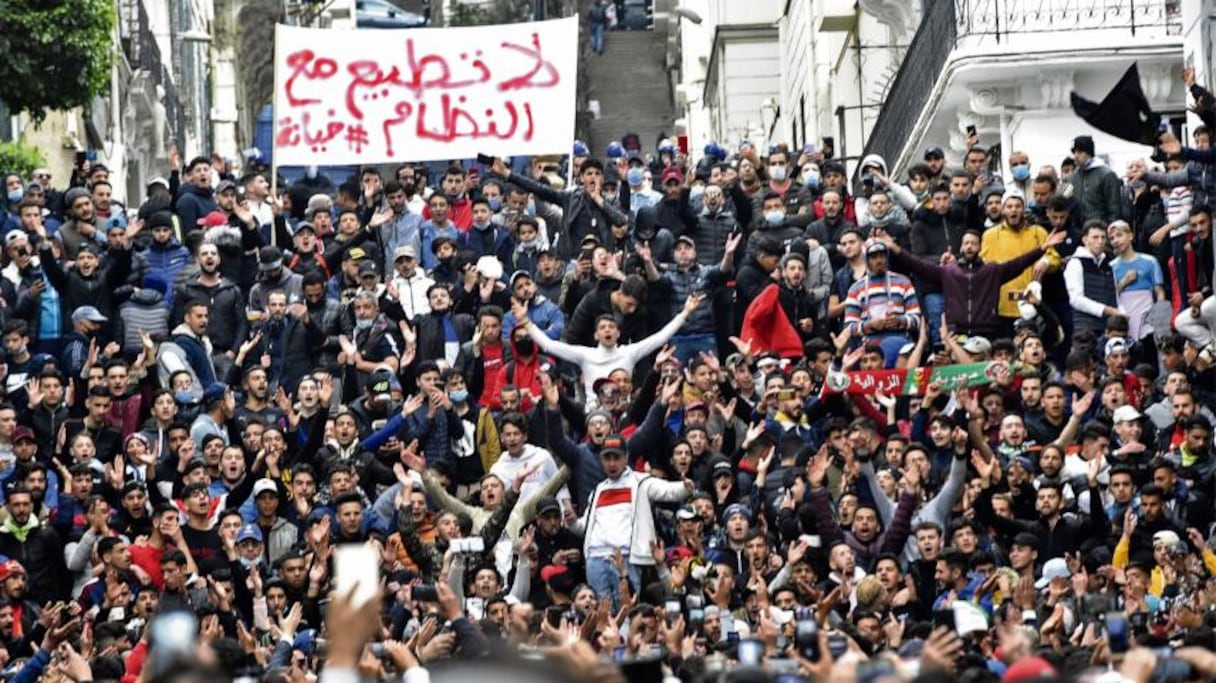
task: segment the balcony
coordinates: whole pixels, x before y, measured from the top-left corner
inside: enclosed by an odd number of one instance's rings
[[[1006,64],[1015,59],[1025,65],[1048,59],[1078,59],[1088,50],[1147,49],[1180,39],[1182,29],[1181,0],[926,0],[923,18],[884,100],[884,104],[866,141],[865,154],[880,154],[896,169],[912,145],[917,145],[935,112],[925,109],[936,106],[942,90],[949,86],[950,71],[970,59],[981,58]]]
[[[1072,34],[1066,40],[1069,46],[1107,39],[1125,40],[1129,38],[1148,40],[1180,35],[1182,29],[1180,0],[956,0],[958,44],[959,48],[978,48],[1018,44],[1032,46],[1037,38],[1061,40],[1060,32]]]
[[[125,56],[133,72],[133,88],[142,82],[149,98],[164,107],[164,123],[168,127],[169,141],[177,145],[179,149],[185,150],[185,116],[181,98],[173,78],[170,66],[163,59],[146,10],[142,2],[138,2],[137,14],[134,7],[130,8],[137,19],[131,27],[133,35],[124,36]],[[163,130],[155,133],[161,135]]]

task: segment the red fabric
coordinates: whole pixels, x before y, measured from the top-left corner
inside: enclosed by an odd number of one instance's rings
[[[483,365],[483,390],[480,397],[475,397],[477,403],[484,406],[489,405],[498,395],[504,368],[504,347],[501,342],[496,344],[487,344],[483,346],[481,361]]]
[[[631,504],[633,501],[631,488],[624,488],[608,489],[601,492],[596,502],[596,507],[603,507],[622,504]]]
[[[774,351],[784,358],[800,358],[803,354],[802,344],[799,334],[782,309],[778,298],[779,290],[777,284],[769,284],[747,307],[743,321],[740,338],[750,343],[753,354]]]
[[[470,228],[472,224],[472,216],[471,212],[472,202],[468,197],[461,197],[450,205],[448,218],[457,228],[462,233],[467,232]],[[423,219],[430,220],[431,216],[429,204],[423,210]]]

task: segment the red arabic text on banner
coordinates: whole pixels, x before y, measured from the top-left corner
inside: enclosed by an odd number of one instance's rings
[[[392,30],[343,30],[277,26],[275,52],[274,155],[279,165],[354,164],[471,158],[480,153],[502,156],[568,152],[574,136],[578,17],[550,21],[460,28]]]
[[[797,331],[789,320],[779,302],[779,287],[775,284],[770,284],[747,307],[742,324],[740,339],[750,342],[752,354],[775,352],[784,358],[797,358],[803,355],[802,343]]]

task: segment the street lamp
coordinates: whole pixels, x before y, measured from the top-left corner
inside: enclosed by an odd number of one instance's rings
[[[682,7],[678,7],[674,9],[674,13],[679,17],[687,19],[694,24],[700,25],[703,21],[700,15],[692,10]]]

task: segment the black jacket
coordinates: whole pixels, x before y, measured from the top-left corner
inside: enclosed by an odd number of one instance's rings
[[[1108,534],[1109,523],[1102,505],[1100,489],[1096,487],[1090,488],[1090,509],[1087,515],[1062,516],[1052,528],[1044,519],[1033,520],[1007,519],[996,515],[992,506],[992,498],[996,491],[993,486],[981,491],[975,503],[975,517],[983,523],[992,527],[1001,538],[1003,546],[1007,547],[1016,534],[1024,532],[1034,533],[1040,540],[1039,557],[1044,561],[1077,551],[1090,539],[1105,541]]]
[[[246,338],[248,324],[245,309],[245,300],[238,287],[231,281],[222,277],[219,285],[212,287],[203,286],[198,279],[200,274],[196,272],[190,276],[176,289],[173,299],[173,308],[168,328],[172,329],[183,322],[186,304],[194,300],[201,300],[209,303],[209,318],[206,332],[212,342],[214,353],[222,353],[230,350],[234,352]]]
[[[64,543],[52,527],[40,525],[30,530],[23,543],[9,530],[7,524],[0,528],[0,553],[12,560],[17,560],[26,570],[28,577],[27,599],[37,604],[45,604],[53,600],[69,600],[72,583],[67,575],[63,554]]]
[[[115,317],[116,307],[113,300],[113,293],[127,278],[131,271],[132,253],[129,248],[111,250],[109,263],[100,267],[92,276],[84,277],[75,269],[66,272],[51,252],[50,241],[41,241],[40,246],[41,264],[49,281],[59,294],[64,311],[71,312],[83,306],[94,306],[104,315],[111,318]],[[109,334],[103,334],[101,338],[110,342]],[[71,330],[65,329],[65,334]]]
[[[441,315],[433,313],[427,313],[417,317],[414,324],[417,338],[416,361],[437,360],[445,358],[445,343],[442,319]],[[452,314],[452,322],[457,338],[457,343],[461,343],[472,338],[475,325],[473,318],[465,314]]]

